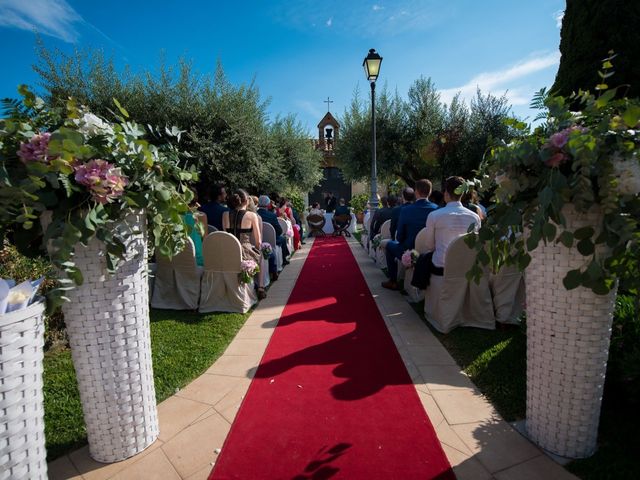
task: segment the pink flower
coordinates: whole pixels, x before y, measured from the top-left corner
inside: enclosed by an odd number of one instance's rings
[[[557,152],[545,161],[545,164],[550,167],[557,167],[568,159],[567,155],[561,152]]]
[[[549,144],[555,148],[560,149],[564,147],[568,141],[570,130],[566,129],[552,135],[549,140]]]
[[[74,167],[76,172],[75,177],[76,182],[87,187],[93,198],[97,202],[103,204],[109,203],[124,193],[124,189],[128,184],[128,178],[121,173],[119,168],[116,168],[105,160],[96,159],[84,164],[79,164]]]
[[[50,141],[51,134],[47,132],[34,135],[28,143],[21,142],[18,155],[24,163],[35,161],[39,161],[47,164],[49,159],[47,154],[49,139]]]

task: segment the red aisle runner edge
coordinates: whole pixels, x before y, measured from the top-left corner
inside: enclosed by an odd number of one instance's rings
[[[399,354],[347,243],[342,237],[316,238],[211,474],[209,480],[308,479],[430,479],[447,480],[455,477]]]

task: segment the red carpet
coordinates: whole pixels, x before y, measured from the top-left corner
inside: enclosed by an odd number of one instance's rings
[[[315,241],[213,470],[210,479],[282,479],[293,480],[314,479],[451,479],[455,478],[403,363],[346,241],[340,237]]]

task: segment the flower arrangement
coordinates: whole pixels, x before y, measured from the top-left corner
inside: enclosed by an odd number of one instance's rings
[[[376,234],[371,241],[371,243],[374,249],[377,250],[379,247],[381,243],[382,239],[381,234]]]
[[[270,243],[264,242],[262,243],[261,244],[261,251],[264,259],[269,259],[270,255],[273,253],[273,249]]]
[[[249,284],[253,281],[253,277],[259,273],[260,269],[258,265],[255,261],[251,259],[241,261],[241,271],[239,275],[240,282],[245,284]]]
[[[413,249],[414,250],[406,250],[403,254],[401,258],[402,265],[406,268],[412,268],[415,264],[419,256],[419,252],[417,250]]]
[[[187,212],[192,193],[186,184],[197,178],[195,171],[187,171],[179,166],[179,153],[175,147],[168,145],[154,145],[150,141],[158,141],[158,133],[131,121],[125,109],[114,99],[116,113],[112,123],[79,106],[71,98],[63,109],[49,107],[22,85],[18,90],[23,97],[0,123],[0,225],[0,242],[7,233],[21,253],[33,256],[41,253],[42,246],[47,244],[52,263],[65,274],[60,280],[60,288],[49,291],[50,308],[59,305],[64,299],[64,291],[83,282],[82,274],[74,263],[74,248],[96,237],[104,243],[108,270],[114,272],[126,254],[127,232],[114,227],[132,212],[145,211],[152,244],[160,254],[169,256],[178,253],[183,247],[188,234],[181,215]],[[173,127],[165,132],[179,140],[181,132]],[[44,227],[38,220],[46,213],[50,221]]]
[[[604,61],[600,73],[602,83],[596,86],[596,94],[580,91],[567,98],[549,95],[543,90],[535,96],[532,106],[547,110],[536,119],[544,121],[532,130],[520,121],[510,119],[509,124],[518,133],[514,141],[494,147],[479,169],[481,189],[486,193],[493,192],[493,205],[477,236],[468,236],[468,243],[478,249],[477,261],[468,276],[478,278],[482,272],[481,265],[491,264],[495,270],[504,264],[515,264],[524,270],[531,260],[529,253],[537,247],[541,241],[561,243],[569,248],[575,247],[585,258],[584,267],[569,271],[563,281],[565,288],[570,289],[583,286],[598,294],[607,294],[615,285],[615,280],[636,269],[640,259],[640,105],[639,99],[619,98],[619,88],[610,88],[604,83],[612,74],[612,54]],[[571,205],[580,213],[597,208],[603,215],[603,224],[584,227],[573,231],[567,230],[563,207]],[[640,286],[640,278],[634,276],[632,291],[637,292]]]

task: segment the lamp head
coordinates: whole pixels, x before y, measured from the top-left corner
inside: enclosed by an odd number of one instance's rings
[[[363,65],[367,79],[371,82],[374,82],[378,79],[382,58],[374,49],[370,49],[368,54],[363,61]]]

